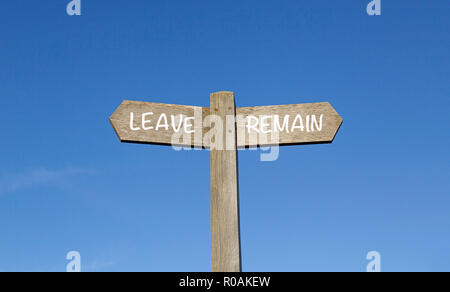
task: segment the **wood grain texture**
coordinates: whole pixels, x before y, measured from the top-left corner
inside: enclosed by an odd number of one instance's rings
[[[288,145],[332,143],[342,123],[342,119],[328,102],[315,103],[269,106],[244,107],[236,109],[237,121],[237,148],[242,148],[273,145]],[[141,143],[209,148],[209,142],[205,135],[210,129],[207,123],[205,127],[205,119],[211,114],[217,114],[206,107],[186,106],[146,102],[124,101],[110,118],[111,123],[119,138],[122,142]],[[130,115],[133,111],[136,125],[141,123],[141,114],[152,111],[152,126],[156,124],[159,116],[164,112],[171,123],[170,115],[178,116],[182,115],[189,117],[194,117],[194,126],[195,134],[188,134],[179,139],[174,139],[175,132],[171,127],[167,130],[143,130],[133,131],[130,127]],[[266,121],[270,124],[264,129],[270,133],[258,133],[252,130],[249,133],[248,124],[248,118],[258,119],[260,126],[262,117],[269,117]],[[322,117],[321,130],[308,130],[313,115],[319,123],[321,115]],[[292,125],[299,114],[305,130],[296,129],[292,130]],[[288,121],[288,130],[279,131],[286,117]],[[299,125],[299,120],[294,124]],[[274,123],[278,120],[278,125]]]
[[[241,148],[259,146],[278,145],[282,146],[289,145],[332,143],[343,121],[339,115],[328,102],[323,102],[319,103],[299,104],[268,106],[247,107],[237,108],[236,116],[242,116],[243,120],[247,120],[249,116],[257,117],[261,119],[261,117],[268,116],[267,121],[269,125],[266,130],[272,133],[256,133],[257,139],[250,139],[251,135],[246,127],[248,123],[242,124],[238,124],[237,134],[238,140],[238,147]],[[293,123],[298,115],[300,115],[304,126],[304,130],[295,129],[291,131]],[[282,127],[284,119],[288,116],[288,130],[280,131],[277,124],[274,124],[276,115]],[[321,115],[323,115],[321,131],[318,131],[316,127],[311,127],[311,119],[314,115],[319,124]],[[299,119],[294,123],[299,126]]]
[[[226,132],[214,133],[217,135],[227,135],[229,139],[234,139],[234,150],[211,150],[210,156],[211,164],[211,240],[212,246],[211,248],[212,272],[241,272],[241,266],[240,227],[239,216],[238,174],[237,165],[236,130],[236,123],[232,121]],[[235,107],[234,94],[231,92],[219,92],[211,94],[211,110],[224,120],[227,115],[235,116]]]

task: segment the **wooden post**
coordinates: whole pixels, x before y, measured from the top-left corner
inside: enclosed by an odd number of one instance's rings
[[[222,120],[222,127],[216,127],[215,135],[222,135],[222,148],[216,149],[211,149],[210,157],[211,163],[211,242],[212,246],[211,250],[212,272],[241,272],[241,256],[239,210],[238,175],[237,162],[237,151],[236,124],[235,120],[236,114],[236,110],[234,96],[234,92],[219,92],[211,94],[210,99],[210,106],[211,114],[216,116]]]
[[[297,145],[327,143],[332,143],[342,123],[342,119],[332,106],[327,102],[304,104],[235,108],[234,92],[217,92],[210,95],[210,108],[185,105],[162,104],[153,102],[123,101],[110,118],[110,122],[121,142],[193,147],[210,148],[211,166],[211,262],[212,272],[241,272],[241,259],[238,178],[237,148],[277,145]],[[236,122],[236,114],[246,123]],[[190,139],[184,139],[185,133]]]

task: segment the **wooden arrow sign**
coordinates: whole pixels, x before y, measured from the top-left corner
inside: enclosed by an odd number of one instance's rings
[[[213,272],[241,272],[241,264],[238,175],[237,162],[238,153],[237,148],[277,145],[331,143],[342,123],[342,119],[328,102],[319,103],[235,108],[234,92],[217,92],[210,95],[210,108],[145,102],[124,101],[109,119],[117,135],[122,142],[155,144],[210,148],[211,176],[211,268]]]
[[[274,145],[287,145],[331,143],[338,131],[342,123],[342,119],[328,102],[318,103],[237,108],[235,119],[237,127],[237,144],[238,148]],[[216,116],[214,108],[211,113],[211,108],[156,103],[148,102],[124,101],[110,118],[111,123],[121,142],[139,143],[210,148],[210,132],[213,126],[217,126],[217,119],[211,119],[211,116]],[[220,123],[224,131],[226,130],[226,120]]]
[[[199,107],[146,102],[128,101],[124,101],[109,119],[117,135],[122,142],[137,143],[143,143],[165,145],[203,147],[203,128],[202,117],[209,115],[209,109]],[[177,139],[184,137],[186,139]]]
[[[276,145],[290,145],[307,144],[330,143],[334,140],[334,138],[342,123],[342,119],[328,102],[321,103],[299,104],[288,105],[270,106],[237,108],[237,127],[238,147],[246,147]]]

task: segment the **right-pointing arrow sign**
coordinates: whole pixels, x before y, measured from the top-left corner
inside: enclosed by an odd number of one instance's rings
[[[237,108],[237,125],[238,147],[247,147],[273,145],[290,145],[307,144],[330,143],[333,141],[342,123],[342,119],[328,102],[318,103],[269,106],[253,107]]]

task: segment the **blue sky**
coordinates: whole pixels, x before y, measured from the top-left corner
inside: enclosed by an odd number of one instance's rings
[[[65,271],[67,252],[80,251],[84,271],[210,271],[210,196],[208,151],[174,151],[171,147],[121,144],[107,120],[123,99],[208,106],[210,92],[225,90],[235,91],[237,106],[249,106],[329,101],[345,120],[333,144],[282,148],[277,162],[259,162],[259,152],[239,151],[243,271],[366,271],[366,253],[375,250],[382,255],[382,271],[450,271],[450,155],[449,151],[450,95],[450,2],[446,0],[426,1],[410,0],[382,1],[382,17],[369,17],[365,10],[369,0],[311,1],[264,0],[196,1],[126,1],[82,0],[82,17],[69,17],[64,10],[69,0],[47,1],[21,1],[2,2],[0,22],[0,121],[2,136],[0,159],[0,271]]]

